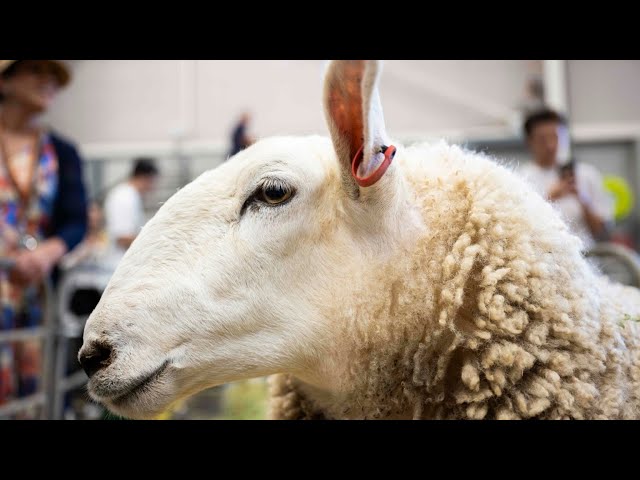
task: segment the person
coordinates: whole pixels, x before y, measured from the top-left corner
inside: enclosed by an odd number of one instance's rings
[[[605,238],[613,221],[613,202],[604,190],[602,177],[594,166],[568,159],[568,130],[566,121],[558,112],[545,108],[529,114],[524,123],[524,132],[528,146],[534,161],[520,166],[519,172],[534,185],[540,194],[550,201],[558,208],[571,229],[582,241],[585,249],[590,249],[596,242]]]
[[[39,326],[43,320],[44,303],[42,282],[52,274],[62,256],[76,246],[85,235],[87,222],[86,193],[83,181],[82,161],[74,145],[41,122],[41,115],[48,110],[59,91],[71,81],[71,72],[63,62],[52,60],[0,60],[0,257],[15,261],[13,268],[0,272],[0,303],[2,307],[1,330]],[[42,362],[40,340],[30,340],[0,344],[0,403],[36,393],[41,387]],[[32,418],[38,411],[32,410],[21,418]]]
[[[147,158],[139,158],[134,161],[134,165],[128,180],[113,188],[108,194],[105,200],[105,210],[106,228],[109,244],[109,263],[115,267],[138,234],[145,222],[143,202],[143,197],[154,189],[159,172],[153,159]]]
[[[228,156],[230,157],[251,145],[255,141],[246,133],[251,119],[250,113],[246,112],[241,115],[241,116],[232,133],[232,146]]]

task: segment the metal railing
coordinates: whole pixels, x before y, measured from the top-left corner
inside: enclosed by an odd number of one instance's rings
[[[218,166],[226,160],[223,152],[219,151],[206,152],[205,154],[189,155],[179,152],[173,153],[151,154],[135,150],[127,154],[122,154],[115,156],[97,156],[86,157],[84,164],[84,174],[90,196],[99,201],[104,200],[109,190],[126,179],[130,172],[133,159],[140,156],[153,157],[160,171],[160,175],[155,190],[144,198],[144,206],[147,214],[152,215],[159,208],[161,204],[173,195],[177,189],[184,187],[202,173]]]
[[[620,283],[640,288],[640,256],[633,250],[620,244],[608,242],[599,242],[584,254],[595,264],[599,271],[611,279]]]
[[[66,365],[68,342],[68,337],[59,327],[58,316],[56,312],[56,299],[50,278],[46,278],[41,284],[44,302],[42,325],[37,327],[18,328],[0,331],[0,344],[12,342],[19,342],[35,339],[41,339],[44,347],[43,351],[40,389],[37,393],[11,400],[0,405],[0,418],[6,418],[36,406],[41,406],[40,419],[63,419],[64,397],[67,392],[84,384],[87,379],[86,375],[82,370],[66,378]],[[9,273],[15,265],[14,260],[7,258],[0,258],[0,271]]]
[[[55,318],[51,309],[51,303],[53,296],[50,282],[46,280],[42,285],[45,305],[42,326],[33,328],[18,328],[0,331],[0,344],[12,342],[22,342],[27,340],[42,339],[44,346],[44,352],[42,360],[42,378],[40,391],[31,395],[6,402],[0,406],[0,418],[7,417],[36,406],[42,406],[41,417],[45,419],[50,418],[54,384],[53,378],[55,374],[53,367],[55,356],[55,327],[53,323]],[[9,274],[15,265],[14,259],[0,258],[0,270]]]

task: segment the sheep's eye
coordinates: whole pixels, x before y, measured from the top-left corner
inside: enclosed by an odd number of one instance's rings
[[[279,184],[266,184],[260,189],[259,196],[260,200],[272,205],[276,205],[282,203],[286,201],[291,197],[293,193],[292,189],[286,186]]]

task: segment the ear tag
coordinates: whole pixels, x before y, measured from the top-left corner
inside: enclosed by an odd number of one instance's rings
[[[375,171],[366,177],[359,177],[357,173],[359,165],[360,165],[363,159],[363,144],[356,154],[352,162],[352,174],[357,184],[361,187],[368,187],[378,182],[382,177],[390,165],[396,153],[396,146],[388,146],[382,145],[379,153],[384,153],[384,159]]]

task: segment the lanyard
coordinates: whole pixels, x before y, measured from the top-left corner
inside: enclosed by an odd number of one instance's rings
[[[0,126],[0,160],[3,164],[7,176],[14,189],[17,193],[18,201],[20,205],[16,213],[18,216],[18,229],[21,230],[22,237],[20,242],[22,246],[30,250],[34,250],[38,243],[35,237],[35,225],[29,221],[29,211],[34,200],[34,196],[37,195],[37,167],[41,154],[41,149],[42,145],[40,132],[34,132],[36,144],[35,154],[31,156],[28,167],[29,171],[26,190],[21,189],[9,164],[9,158],[4,141],[2,130]]]

